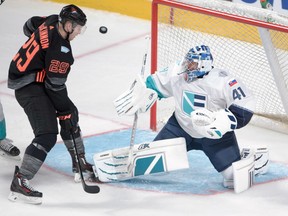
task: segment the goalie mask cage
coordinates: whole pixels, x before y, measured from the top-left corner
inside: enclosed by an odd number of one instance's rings
[[[204,44],[209,46],[214,59],[214,66],[217,68],[226,69],[239,78],[252,90],[257,100],[255,113],[251,121],[252,124],[281,132],[288,133],[288,123],[287,119],[288,107],[288,20],[274,12],[266,9],[254,8],[241,4],[217,0],[153,0],[152,5],[151,62],[151,73],[169,65],[175,61],[181,59],[194,45]],[[173,98],[168,98],[160,101],[152,107],[150,115],[150,127],[153,131],[160,129],[170,116],[174,110],[174,102]]]

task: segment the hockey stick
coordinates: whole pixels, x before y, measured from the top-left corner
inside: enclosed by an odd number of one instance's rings
[[[259,113],[254,113],[254,115],[261,117],[262,117],[273,120],[274,121],[276,121],[280,123],[288,124],[288,116],[284,114],[275,114]]]
[[[70,132],[72,138],[75,151],[75,158],[77,162],[77,164],[79,171],[80,175],[83,188],[85,192],[95,194],[95,193],[99,193],[100,191],[100,187],[96,185],[88,185],[86,184],[84,179],[82,170],[79,157],[78,151],[76,145],[75,137],[73,131]]]
[[[135,136],[137,127],[138,117],[138,111],[136,111],[134,115],[134,119],[131,133],[131,137],[130,141],[129,152],[127,164],[128,165],[127,168],[129,174],[131,174],[133,168],[132,163],[133,149],[135,140]],[[142,65],[141,72],[141,78],[144,78],[145,69],[147,60],[148,50],[150,39],[149,35],[144,38],[147,40],[147,45],[144,53]]]

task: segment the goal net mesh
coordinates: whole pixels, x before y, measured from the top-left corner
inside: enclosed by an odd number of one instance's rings
[[[171,1],[174,5],[161,4],[158,0],[157,15],[157,34],[152,32],[152,40],[156,40],[157,46],[157,53],[156,68],[157,70],[167,66],[176,60],[180,59],[186,54],[188,50],[196,45],[206,44],[210,47],[214,60],[214,67],[219,68],[226,69],[239,78],[252,90],[257,100],[255,114],[252,119],[251,123],[266,128],[283,132],[288,133],[287,108],[287,102],[285,102],[285,95],[288,100],[287,88],[288,84],[288,32],[274,28],[270,25],[283,27],[288,26],[288,20],[284,17],[279,16],[275,12],[262,9],[253,8],[246,6],[229,2],[213,0],[179,0],[177,1]],[[157,103],[156,119],[156,126],[158,130],[163,126],[174,110],[174,101],[172,97],[167,99],[163,99]],[[250,24],[249,20],[255,21],[259,20],[263,24],[267,23],[267,27],[263,28]],[[209,9],[205,13],[189,8],[189,5],[196,6],[199,8]],[[269,38],[264,43],[261,37],[261,30]],[[215,16],[216,12],[221,12],[224,17]],[[225,15],[234,15],[232,19],[225,18]],[[264,49],[267,42],[270,47],[270,50]],[[152,17],[152,26],[156,18]],[[213,9],[214,13],[209,14]],[[273,72],[274,63],[276,66]]]

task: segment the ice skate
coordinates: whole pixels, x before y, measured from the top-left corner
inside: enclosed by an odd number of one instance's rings
[[[20,173],[19,172],[19,167],[17,166],[16,165],[15,170],[13,180],[11,184],[10,191],[11,191],[8,197],[9,200],[15,202],[21,202],[33,204],[41,204],[42,202],[42,193],[33,189],[29,184],[29,181]]]
[[[0,155],[6,158],[17,160],[21,160],[20,155],[20,151],[17,147],[12,144],[14,142],[11,140],[6,138],[2,140],[0,140]]]
[[[87,162],[84,154],[80,154],[79,157],[81,168],[82,171],[84,175],[84,179],[87,181],[92,182],[97,182],[97,178],[96,178],[94,173],[93,170],[93,165]],[[72,170],[74,174],[74,181],[77,183],[81,182],[81,178],[77,164],[77,163],[78,162],[74,161],[72,166]]]
[[[96,182],[96,178],[93,171],[93,165],[87,162],[86,158],[84,153],[80,154],[79,153],[79,158],[82,172],[83,172],[85,180],[92,182]],[[72,171],[74,174],[74,181],[77,183],[81,182],[81,178],[77,164],[76,158],[75,157],[74,150],[69,150],[70,156],[71,154],[72,164]]]

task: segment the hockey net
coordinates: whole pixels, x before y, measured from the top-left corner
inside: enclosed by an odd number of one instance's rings
[[[214,65],[218,68],[226,69],[239,78],[253,91],[257,101],[255,113],[252,119],[251,123],[255,125],[282,132],[288,133],[288,122],[287,118],[288,106],[288,19],[280,16],[276,13],[272,11],[258,8],[252,8],[248,6],[225,1],[211,0],[153,0],[152,5],[152,24],[151,69],[152,73],[183,57],[191,47],[201,44],[209,45],[214,58]],[[150,126],[152,130],[159,130],[171,115],[174,110],[174,102],[173,98],[160,100],[152,109],[150,117]]]

